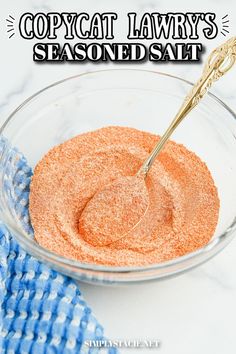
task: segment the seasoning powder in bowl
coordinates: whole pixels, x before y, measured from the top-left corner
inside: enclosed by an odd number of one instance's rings
[[[39,244],[49,250],[65,257],[75,259],[81,262],[115,266],[141,266],[166,261],[196,250],[207,244],[213,235],[217,224],[219,211],[219,200],[216,187],[207,166],[194,153],[189,151],[182,145],[169,141],[154,163],[146,179],[149,201],[147,210],[136,226],[119,238],[111,236],[117,232],[109,226],[109,243],[99,242],[99,235],[93,227],[93,219],[99,220],[102,230],[106,229],[107,220],[104,216],[104,208],[98,208],[93,202],[94,210],[91,211],[88,204],[97,192],[105,188],[117,178],[135,175],[159,138],[155,135],[127,127],[106,127],[95,131],[79,135],[51,149],[36,166],[30,188],[30,215],[35,237]],[[128,221],[129,210],[124,210],[125,219],[124,223]],[[136,208],[142,208],[137,199]],[[110,219],[109,225],[117,224]],[[115,218],[111,211],[111,218]]]

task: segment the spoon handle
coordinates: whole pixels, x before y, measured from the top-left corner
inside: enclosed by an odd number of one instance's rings
[[[212,51],[208,58],[203,70],[203,72],[200,78],[193,87],[186,97],[178,112],[168,128],[165,132],[141,167],[136,175],[143,175],[145,178],[154,161],[156,157],[162,149],[169,138],[176,128],[189,112],[196,106],[206,93],[213,83],[226,73],[234,64],[236,60],[236,37],[233,37]]]

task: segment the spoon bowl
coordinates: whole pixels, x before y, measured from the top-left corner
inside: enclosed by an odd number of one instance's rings
[[[145,214],[149,205],[149,196],[145,180],[142,176],[125,176],[116,179],[111,183],[101,190],[99,190],[87,204],[82,213],[79,222],[79,231],[80,233],[86,241],[95,246],[106,246],[123,238],[131,230],[136,226]]]

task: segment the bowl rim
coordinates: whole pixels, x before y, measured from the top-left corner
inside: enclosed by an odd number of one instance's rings
[[[167,268],[183,263],[191,259],[196,259],[201,254],[206,253],[213,249],[221,242],[230,236],[236,229],[236,216],[229,227],[220,235],[212,239],[209,243],[195,251],[168,261],[142,266],[108,266],[89,263],[81,263],[73,259],[64,257],[48,250],[40,245],[28,235],[24,231],[20,232],[18,231],[12,234],[28,253],[28,249],[35,257],[39,257],[43,261],[51,261],[55,262],[61,266],[61,264],[74,268],[93,271],[93,272],[100,271],[107,273],[125,273],[155,270]],[[90,76],[105,73],[113,72],[117,71],[122,72],[139,72],[157,75],[173,79],[178,80],[190,86],[195,85],[190,81],[171,74],[154,70],[127,68],[116,68],[114,69],[104,69],[85,72],[71,76],[55,82],[37,91],[22,102],[17,108],[13,110],[0,127],[0,134],[2,134],[17,112],[20,110],[36,97],[47,90],[71,80],[86,76]],[[206,95],[210,97],[214,100],[230,113],[236,122],[236,113],[225,103],[218,97],[209,91]]]

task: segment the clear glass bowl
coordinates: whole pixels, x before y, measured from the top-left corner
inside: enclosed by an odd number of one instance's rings
[[[151,71],[123,70],[108,70],[88,73],[69,78],[53,84],[37,93],[29,98],[13,112],[1,128],[0,133],[4,136],[25,155],[30,165],[34,167],[38,160],[52,147],[78,134],[101,127],[111,125],[128,126],[158,134],[162,134],[174,116],[182,101],[192,84],[182,79],[166,74]],[[205,161],[212,174],[218,188],[221,204],[219,222],[214,236],[209,244],[197,251],[167,262],[143,267],[113,267],[99,266],[92,264],[82,264],[76,261],[59,256],[40,247],[30,236],[23,232],[6,204],[2,185],[7,159],[0,159],[0,202],[5,206],[0,212],[0,217],[12,232],[19,243],[28,252],[53,268],[76,279],[88,282],[107,284],[122,284],[161,279],[176,275],[192,268],[204,262],[214,256],[228,244],[233,237],[236,220],[236,190],[235,186],[236,176],[236,116],[224,103],[212,94],[208,94],[200,104],[178,128],[172,138],[176,142],[182,143]]]

